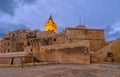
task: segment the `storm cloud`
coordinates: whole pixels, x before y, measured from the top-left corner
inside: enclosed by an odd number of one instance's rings
[[[55,23],[57,24],[57,31],[60,32],[63,30],[67,27],[74,27],[80,24],[86,25],[86,27],[91,28],[105,29],[105,34],[106,40],[111,40],[120,37],[119,35],[120,31],[119,27],[120,27],[118,19],[120,19],[120,9],[119,11],[120,4],[120,0],[81,0],[0,0],[0,29],[1,34],[6,32],[14,30],[13,28],[15,27],[14,24],[20,26],[19,28],[26,27],[27,27],[33,30],[35,29],[39,29],[44,30],[44,24],[48,19],[50,15],[51,14]],[[8,29],[7,29],[10,24],[11,26],[8,31]],[[5,25],[3,27],[3,21]],[[25,24],[23,25],[21,27],[21,24]],[[115,21],[117,22],[114,22]]]
[[[4,23],[0,23],[0,38],[2,38],[2,34],[7,34],[9,32],[20,29],[24,30],[25,29],[30,29],[30,28],[23,24],[16,24]]]
[[[25,4],[26,3],[31,4],[35,1],[38,1],[36,0],[0,0],[0,12],[6,13],[10,15],[14,15],[15,13],[15,9],[19,7],[21,5],[23,5],[19,3],[24,3]]]
[[[106,26],[105,31],[105,36],[107,40],[115,40],[116,38],[120,38],[120,20],[119,20],[115,21],[115,22],[111,24]]]

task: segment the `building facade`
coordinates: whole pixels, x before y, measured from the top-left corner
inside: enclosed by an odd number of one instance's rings
[[[54,31],[38,31],[33,35],[36,35],[36,38],[29,38],[28,36],[30,45],[28,48],[30,48],[29,50],[31,49],[34,54],[34,55],[38,60],[43,61],[49,61],[58,62],[59,58],[61,59],[60,63],[68,63],[66,62],[70,63],[74,62],[75,63],[89,63],[90,61],[90,52],[95,52],[103,47],[104,47],[105,42],[104,35],[104,30],[100,29],[89,29],[84,27],[86,26],[78,26],[75,28],[66,28],[63,32],[59,33],[55,33]],[[72,56],[76,55],[79,57],[75,57],[70,59],[69,54],[70,53],[70,50],[73,51],[75,50],[75,52],[73,52],[72,51],[70,55]],[[79,58],[80,61],[76,60]],[[77,55],[77,54],[82,55],[80,56]],[[52,53],[49,53],[50,52]],[[68,53],[65,53],[66,52]],[[84,60],[85,59],[87,60]]]
[[[27,44],[27,34],[32,31],[28,30],[17,30],[12,32],[11,32],[7,34],[3,34],[2,36],[1,45],[1,51],[2,53],[13,52],[17,52],[24,51],[24,48]]]
[[[56,25],[53,20],[51,16],[50,17],[48,20],[49,21],[45,23],[45,31],[35,30],[34,31],[30,30],[18,30],[11,32],[7,34],[3,34],[2,36],[2,40],[0,42],[0,49],[1,53],[15,52],[32,52],[32,56],[38,61],[44,62],[45,61],[49,62],[66,63],[74,63],[89,64],[90,62],[90,53],[94,53],[99,50],[105,46],[104,31],[103,29],[90,29],[85,27],[87,26],[81,25],[74,27],[76,28],[69,27],[62,31],[63,32],[57,33],[56,32]]]

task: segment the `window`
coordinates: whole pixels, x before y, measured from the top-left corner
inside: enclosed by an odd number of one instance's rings
[[[30,46],[30,42],[27,42],[27,45]]]
[[[107,57],[113,57],[113,53],[112,52],[108,52],[107,55]]]
[[[9,48],[8,51],[9,52],[10,52]]]
[[[54,41],[56,41],[56,38],[54,38]]]

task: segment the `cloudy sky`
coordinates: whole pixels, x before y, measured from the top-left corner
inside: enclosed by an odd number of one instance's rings
[[[106,40],[113,40],[119,37],[120,37],[120,0],[0,0],[0,38],[3,33],[5,33],[4,34],[12,31],[18,29],[30,29],[34,30],[37,29],[44,30],[44,24],[48,19],[50,15],[52,15],[54,20],[57,25],[57,29],[59,33],[60,32],[67,27],[74,27],[80,24],[84,24],[85,25],[89,28],[96,28],[105,29],[105,36]]]

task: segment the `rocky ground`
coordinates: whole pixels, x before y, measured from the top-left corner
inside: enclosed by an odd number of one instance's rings
[[[35,66],[25,67],[22,69],[21,67],[17,68],[0,68],[0,77],[120,77],[120,64],[112,63],[101,63],[103,64],[98,64],[82,65],[76,64],[62,65],[58,64],[60,65],[49,65]]]

